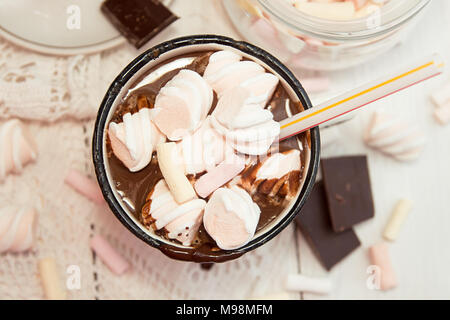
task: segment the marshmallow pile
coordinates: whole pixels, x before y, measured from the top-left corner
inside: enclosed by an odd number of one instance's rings
[[[362,18],[374,13],[382,7],[388,0],[324,0],[289,0],[293,5],[296,8],[300,11],[309,15],[328,20],[343,20],[343,21]]]
[[[2,124],[0,128],[0,181],[4,180],[6,176],[11,173],[21,173],[25,165],[33,161],[37,158],[37,153],[35,143],[24,125],[18,120],[14,119]]]
[[[142,170],[151,162],[154,150],[163,177],[150,192],[141,213],[143,222],[146,227],[161,231],[166,238],[176,240],[185,246],[193,246],[198,230],[202,223],[208,233],[216,242],[218,247],[225,250],[235,249],[243,246],[253,238],[259,222],[260,208],[252,199],[249,189],[228,183],[245,170],[248,157],[268,153],[279,134],[280,128],[271,111],[266,108],[279,82],[278,77],[265,71],[262,66],[231,51],[218,51],[211,55],[203,76],[192,70],[182,69],[159,90],[153,107],[144,107],[134,114],[126,113],[120,123],[110,122],[108,133],[113,154],[132,172]],[[265,161],[258,172],[258,183],[270,179],[279,179],[278,190],[285,185],[290,172],[300,170],[300,159],[299,150],[280,154],[274,154]],[[213,102],[214,92],[218,99],[214,111],[210,112]]]

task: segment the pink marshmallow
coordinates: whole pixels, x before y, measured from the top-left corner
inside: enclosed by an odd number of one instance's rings
[[[130,265],[105,239],[99,235],[95,235],[91,240],[90,244],[91,248],[100,258],[111,271],[116,274],[120,275],[127,271],[130,267]]]
[[[65,183],[71,187],[82,195],[94,202],[98,204],[104,204],[104,199],[102,193],[97,183],[96,183],[76,170],[70,170],[65,179]]]
[[[312,77],[310,78],[305,78],[301,80],[301,83],[305,90],[309,93],[322,92],[328,90],[330,83],[329,78],[325,77]]]
[[[245,167],[245,159],[241,157],[235,155],[225,160],[217,166],[199,178],[196,182],[194,186],[197,193],[200,197],[205,198],[217,189],[232,179],[242,171]]]
[[[372,264],[378,266],[381,272],[380,287],[383,290],[388,290],[393,288],[397,286],[397,282],[395,273],[393,268],[391,262],[388,250],[388,245],[384,243],[381,243],[370,247],[369,252],[370,260]]]

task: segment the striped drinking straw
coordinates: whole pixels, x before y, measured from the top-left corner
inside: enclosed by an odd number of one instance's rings
[[[319,105],[313,107],[279,122],[280,126],[280,141],[288,138],[302,132],[357,109],[418,83],[443,73],[444,63],[442,59],[438,54],[434,54],[411,65],[404,67],[397,71],[381,78],[370,82],[350,91],[333,98]]]

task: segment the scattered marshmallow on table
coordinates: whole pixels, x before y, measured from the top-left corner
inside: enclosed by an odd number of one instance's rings
[[[97,183],[91,179],[87,177],[75,169],[71,169],[67,175],[66,174],[65,183],[71,187],[82,195],[94,202],[98,204],[104,204],[104,199],[101,190]]]
[[[383,232],[383,237],[388,240],[393,241],[397,238],[399,231],[410,211],[412,207],[412,202],[407,199],[400,199],[397,203]]]
[[[49,300],[66,300],[66,292],[63,287],[61,282],[58,268],[56,262],[53,258],[45,258],[39,261],[39,268],[40,276],[46,299]]]
[[[331,281],[327,278],[316,278],[305,276],[301,274],[289,274],[286,279],[285,284],[285,288],[290,291],[306,292],[310,293],[321,294],[326,294],[330,293],[332,289],[332,285]]]
[[[180,160],[178,151],[175,143],[173,142],[159,144],[157,147],[157,154],[159,167],[166,182],[175,200],[180,204],[196,198],[197,197],[193,187],[185,175],[183,166]]]
[[[436,120],[439,124],[444,125],[448,124],[450,121],[450,100],[447,104],[440,107],[436,107],[434,111],[434,116]]]
[[[450,82],[449,82],[438,90],[431,94],[431,99],[436,107],[433,113],[436,120],[439,124],[444,125],[450,122]]]
[[[208,233],[216,242],[218,247],[225,250],[237,249],[248,243],[254,236],[260,215],[260,209],[245,190],[237,186],[229,188],[219,188],[213,193],[206,205],[203,218],[203,223],[205,228]]]
[[[197,193],[200,197],[205,198],[217,189],[225,184],[236,176],[245,169],[245,159],[240,156],[234,155],[229,157],[217,166],[209,171],[203,175],[196,181],[194,186]]]
[[[21,173],[24,166],[33,161],[37,158],[37,151],[35,142],[25,126],[17,119],[13,119],[4,123],[0,126],[0,182],[10,173]]]
[[[157,144],[165,141],[165,137],[153,123],[151,120],[155,111],[148,108],[143,108],[134,114],[126,113],[123,117],[123,122],[119,123],[111,122],[109,126],[108,133],[112,150],[115,155],[132,173],[140,170],[147,166],[151,160],[153,152]]]
[[[399,118],[381,111],[377,111],[372,114],[370,122],[367,127],[364,137],[365,142],[368,146],[394,158],[400,161],[409,161],[417,159],[420,155],[425,145],[425,135],[417,126],[408,123]]]
[[[34,236],[37,218],[36,211],[32,208],[19,208],[9,205],[3,205],[0,209],[0,253],[7,252],[21,252],[29,250],[34,245]]]
[[[371,264],[379,267],[380,271],[379,275],[380,277],[379,281],[381,290],[388,290],[393,288],[397,286],[397,282],[395,272],[392,266],[391,259],[390,260],[388,245],[385,243],[380,243],[369,248],[369,255]]]
[[[130,264],[108,243],[109,242],[99,235],[95,235],[90,242],[90,247],[105,264],[111,271],[117,275],[120,275],[124,273],[130,268]]]
[[[448,82],[442,87],[436,91],[431,94],[431,99],[433,102],[437,107],[441,107],[445,105],[450,102],[450,82]]]

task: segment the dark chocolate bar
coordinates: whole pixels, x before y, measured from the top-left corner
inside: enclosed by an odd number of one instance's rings
[[[162,4],[156,0],[106,0],[101,6],[101,10],[121,34],[132,44],[137,48],[141,47],[152,38],[178,18]]]
[[[318,181],[315,185],[309,197],[301,211],[296,218],[296,223],[316,255],[326,269],[329,270],[360,245],[360,242],[352,228],[336,234],[331,225],[329,214],[323,183]]]
[[[374,216],[374,208],[367,160],[366,156],[347,156],[341,157],[322,159],[321,164],[324,184],[331,221],[334,231],[339,232],[351,228],[356,224],[371,218]]]

